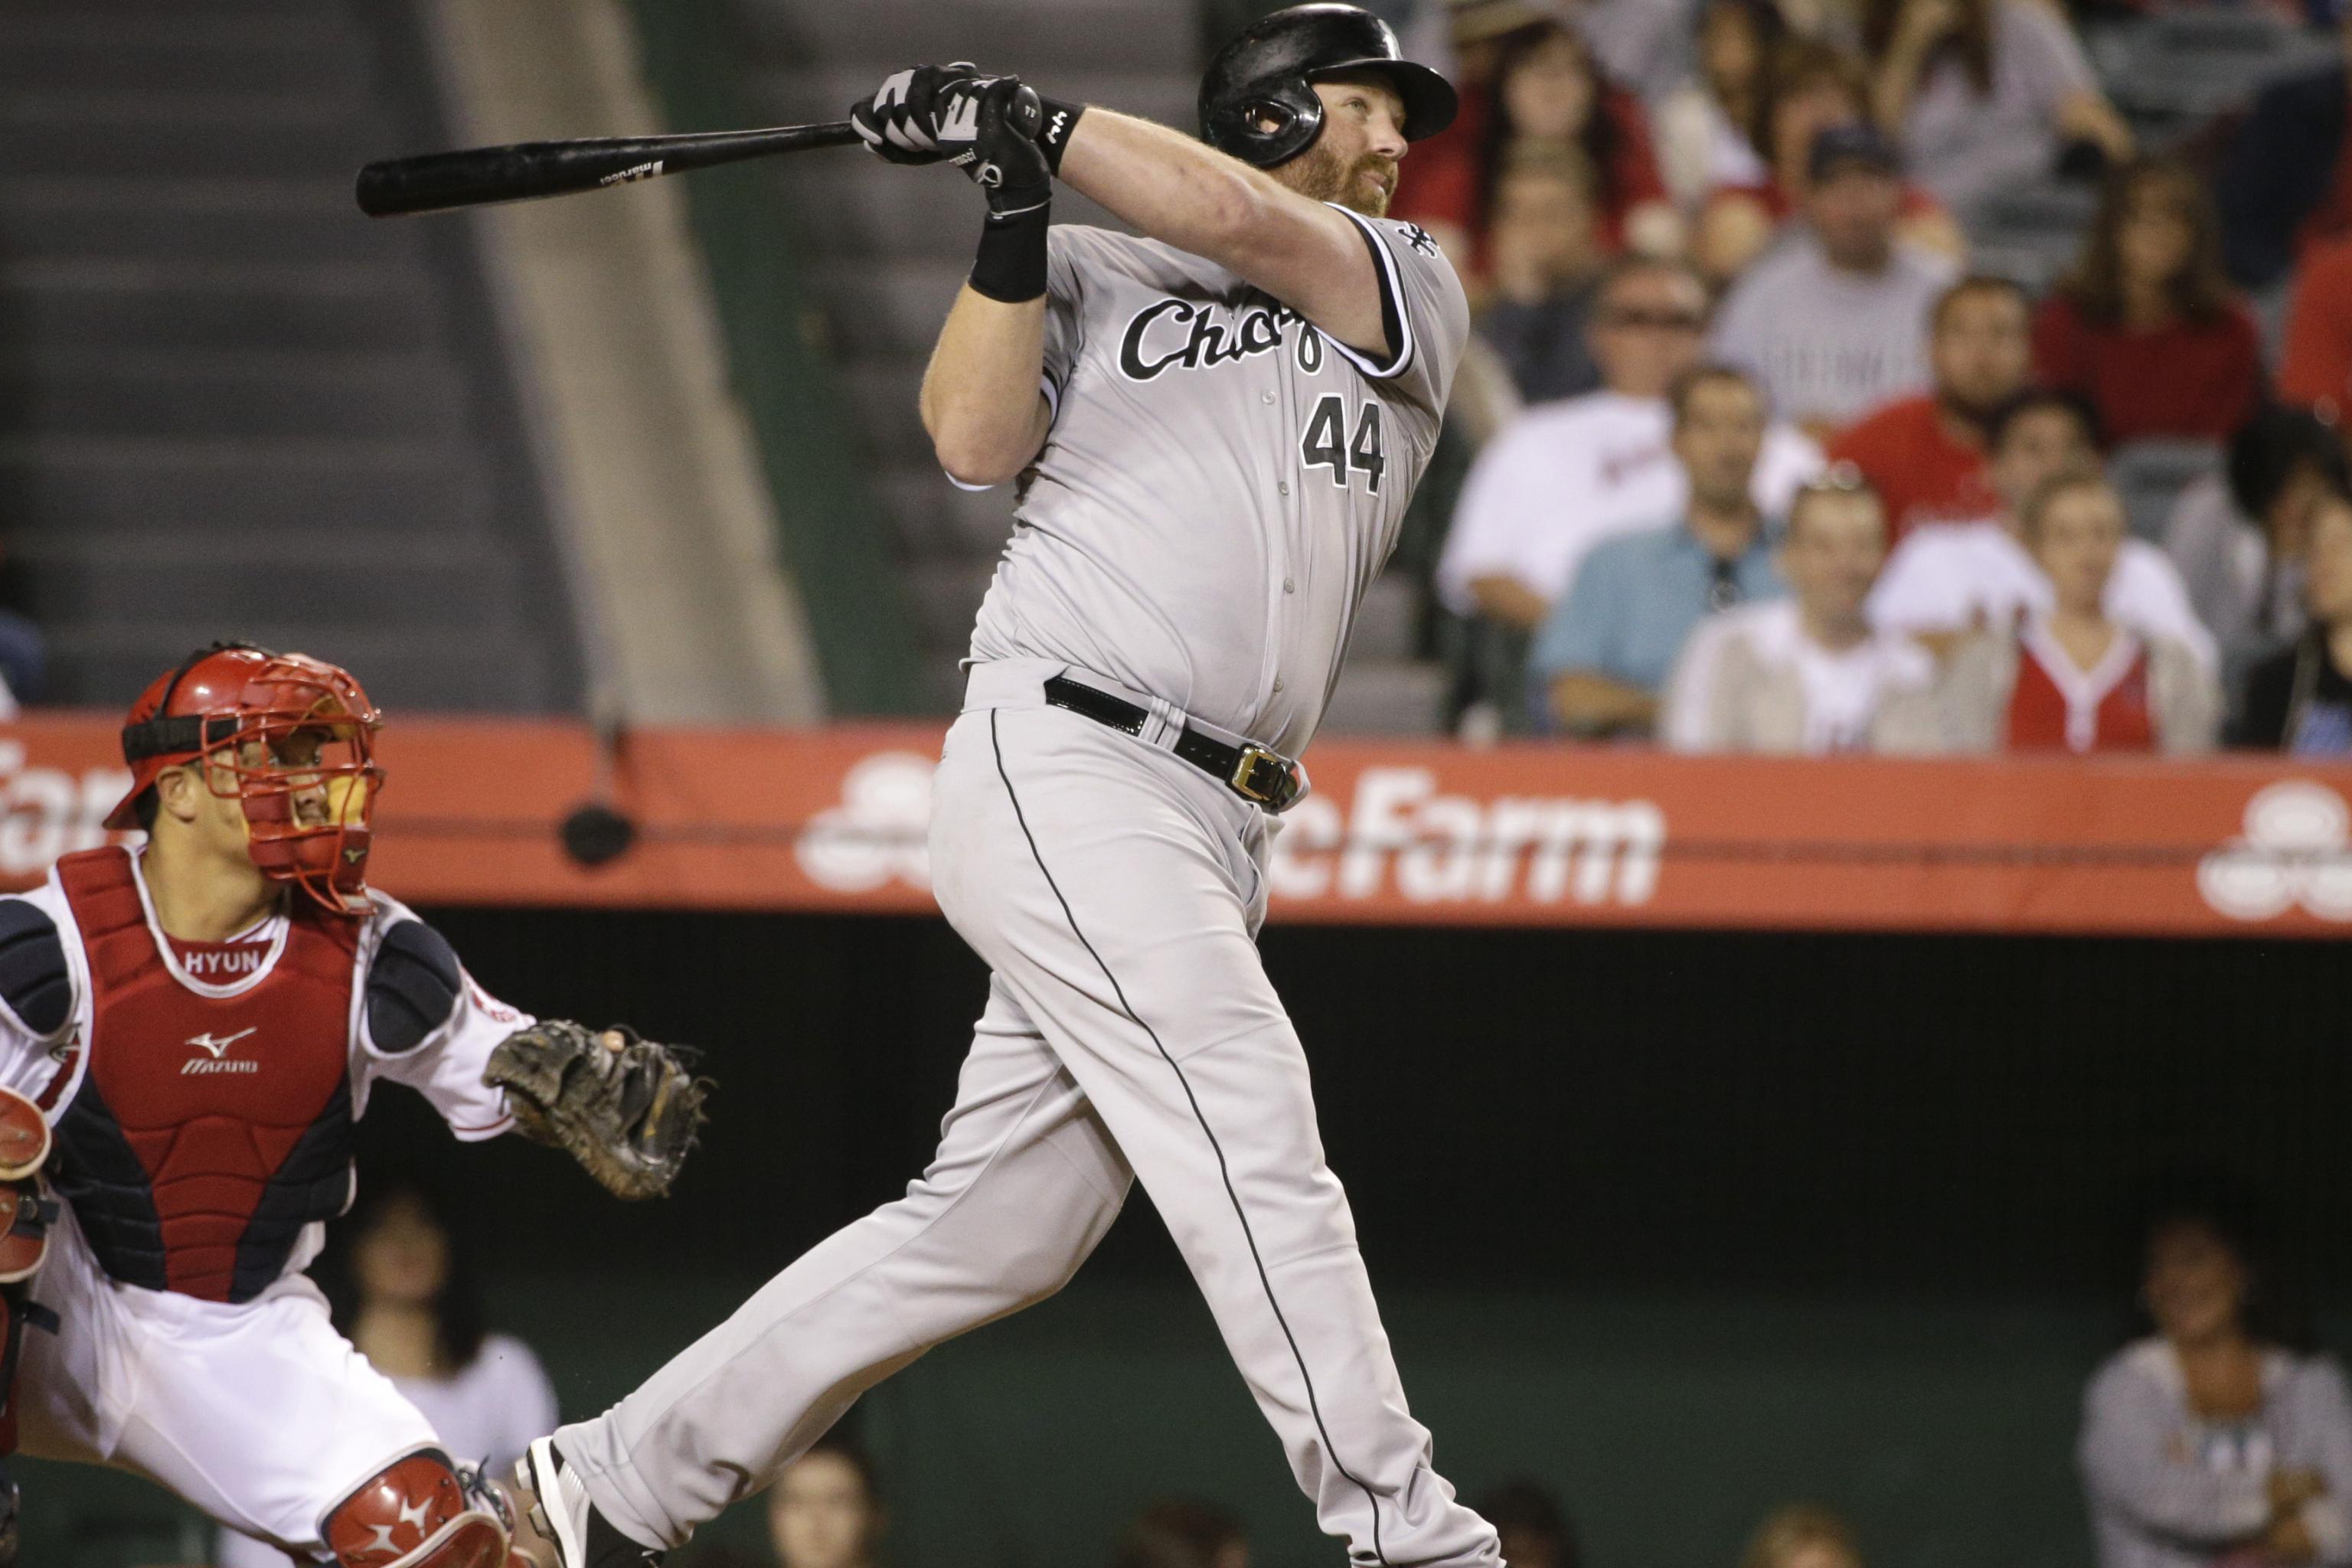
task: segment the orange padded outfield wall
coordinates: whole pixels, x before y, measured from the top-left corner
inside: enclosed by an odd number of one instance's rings
[[[2235,757],[2189,764],[2136,760],[1796,761],[1678,758],[1630,750],[1327,740],[1310,754],[1316,792],[1286,817],[1273,873],[1275,919],[1329,922],[1588,925],[2340,937],[2352,934],[2352,768]],[[584,725],[541,720],[409,719],[389,725],[380,750],[392,776],[380,803],[373,881],[411,902],[919,912],[931,910],[923,840],[940,725],[846,726],[810,731],[641,731],[625,739],[609,764],[609,800],[638,825],[635,846],[599,869],[576,867],[560,848],[557,826],[597,787],[596,743]],[[65,714],[0,727],[0,887],[29,886],[60,852],[105,840],[98,823],[123,784],[111,718]]]

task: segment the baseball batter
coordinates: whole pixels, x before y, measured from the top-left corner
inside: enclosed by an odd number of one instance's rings
[[[535,1444],[521,1467],[565,1568],[640,1565],[772,1478],[870,1386],[947,1339],[1053,1294],[1087,1258],[1139,1176],[1169,1226],[1320,1522],[1363,1564],[1496,1564],[1496,1535],[1433,1468],[1430,1434],[1411,1417],[1360,1258],[1347,1199],[1319,1144],[1307,1058],[1257,955],[1269,837],[1307,783],[1297,763],[1337,677],[1358,603],[1386,559],[1433,443],[1468,322],[1462,288],[1429,236],[1381,217],[1408,144],[1450,121],[1455,96],[1440,76],[1402,60],[1387,27],[1353,5],[1303,5],[1259,22],[1220,53],[1201,93],[1205,145],[1147,121],[1044,99],[961,66],[896,74],[852,115],[874,150],[896,163],[957,162],[988,195],[979,258],[943,328],[922,391],[922,412],[948,475],[967,486],[1018,481],[1016,523],[971,641],[968,695],[937,773],[931,865],[942,910],[994,973],[935,1163],[905,1196],[824,1241],[615,1408]],[[1150,237],[1047,225],[1054,174]]]

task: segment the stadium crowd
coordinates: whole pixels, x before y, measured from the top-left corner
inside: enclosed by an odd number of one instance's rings
[[[1474,453],[1459,488],[1431,486],[1444,542],[1424,553],[1463,734],[1523,731],[1713,752],[2206,751],[2222,743],[2315,754],[2352,752],[2352,522],[2343,415],[2352,397],[2352,142],[2345,113],[2352,24],[2333,6],[2248,3],[2292,49],[2246,104],[2168,128],[2112,103],[2084,38],[2127,41],[2158,5],[2112,5],[2080,18],[2049,0],[1421,0],[1407,36],[1450,58],[1465,98],[1458,122],[1408,158],[1392,211],[1435,235],[1468,283],[1481,334],[1456,394],[1450,439]],[[2018,212],[2039,204],[2071,217],[2063,265],[2038,265],[2013,242]]]

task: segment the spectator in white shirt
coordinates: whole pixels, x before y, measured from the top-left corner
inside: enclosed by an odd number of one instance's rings
[[[1963,214],[2000,189],[2052,172],[2067,142],[2087,142],[2113,163],[2129,158],[2134,151],[2131,132],[2105,97],[2063,9],[2043,0],[1865,0],[1861,32],[1873,66],[1873,103],[1881,124],[1903,139],[1926,183],[1946,205]]]
[[[1791,596],[1736,606],[1702,621],[1687,643],[1669,687],[1661,730],[1664,742],[1674,751],[1819,754],[1854,750],[1923,753],[1942,750],[1934,658],[1906,637],[1874,629],[1865,612],[1865,601],[1887,554],[1885,510],[1878,495],[1850,465],[1842,465],[1799,491],[1790,512],[1778,563]]]
[[[1602,391],[1525,411],[1482,452],[1466,482],[1435,576],[1441,598],[1456,615],[1483,616],[1517,631],[1533,631],[1593,545],[1618,535],[1674,522],[1687,503],[1687,479],[1670,449],[1669,387],[1698,361],[1706,314],[1705,293],[1695,275],[1677,264],[1632,258],[1613,268],[1600,284],[1590,343],[1604,381]],[[1777,421],[1769,428],[1755,476],[1757,506],[1767,515],[1779,515],[1796,488],[1821,467],[1818,447]]]
[[[1927,349],[1930,314],[1956,271],[1950,262],[1897,239],[1904,198],[1900,158],[1884,136],[1865,124],[1845,124],[1824,129],[1813,141],[1803,206],[1808,226],[1766,255],[1731,288],[1716,323],[1710,351],[1756,374],[1781,415],[1816,434],[1851,423],[1874,408],[1929,387]]]
[[[1991,485],[2003,504],[1999,513],[1979,521],[1927,524],[1914,530],[1895,552],[1869,602],[1874,625],[1910,634],[1941,652],[1975,630],[2006,632],[2055,607],[2055,595],[2049,579],[2021,538],[2019,521],[2028,499],[2062,472],[2097,466],[2095,416],[2079,400],[2066,394],[2036,389],[2021,394],[1997,413],[1989,428]],[[2105,605],[2113,620],[2184,646],[2208,670],[2219,668],[2214,639],[2198,618],[2179,570],[2161,550],[2142,539],[2123,539],[2105,590]]]

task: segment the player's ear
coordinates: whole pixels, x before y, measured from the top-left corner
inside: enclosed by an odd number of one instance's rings
[[[199,798],[205,789],[197,773],[197,764],[180,764],[166,769],[158,774],[153,787],[156,793],[159,817],[169,816],[184,824],[195,821],[203,806]]]

